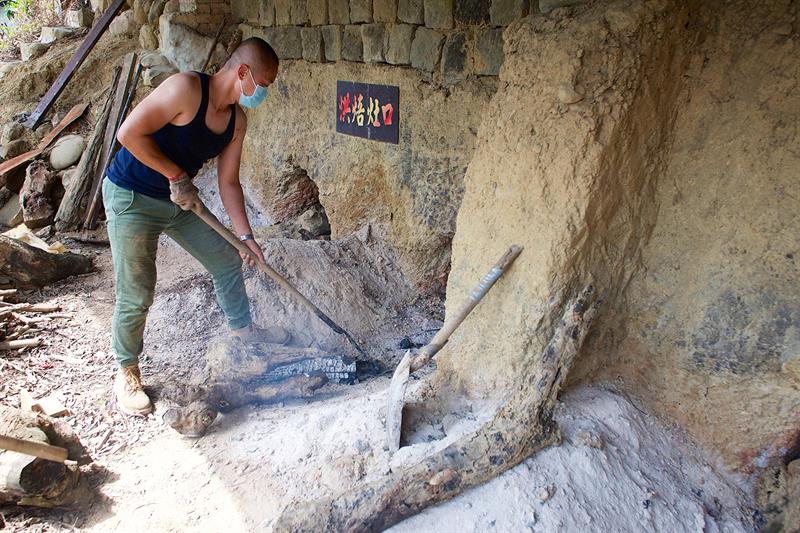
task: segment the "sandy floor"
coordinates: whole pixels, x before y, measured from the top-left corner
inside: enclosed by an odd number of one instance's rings
[[[146,419],[127,418],[116,412],[109,388],[113,370],[108,333],[113,297],[108,250],[97,248],[97,273],[25,295],[31,300],[58,301],[70,317],[52,324],[47,347],[1,362],[0,401],[15,406],[18,388],[25,387],[38,395],[58,390],[74,413],[69,419],[97,461],[89,478],[100,493],[94,504],[80,511],[34,511],[2,510],[8,530],[159,531],[267,531],[288,502],[336,493],[379,473],[384,463],[383,420],[389,376],[381,376],[354,386],[328,386],[312,401],[301,400],[278,405],[244,407],[218,420],[207,435],[194,441],[180,437],[160,420],[160,410]],[[565,438],[562,445],[544,451],[491,482],[396,526],[392,531],[752,531],[743,495],[715,472],[695,449],[619,396],[597,389],[580,389],[567,394],[557,416]],[[214,306],[210,283],[194,261],[177,248],[166,243],[158,260],[162,275],[146,339],[148,346],[143,364],[147,381],[182,379],[202,360],[202,351],[208,340],[224,331],[221,314]],[[402,351],[397,348],[403,323],[419,337],[436,322],[422,312],[407,314],[383,328],[375,348],[389,365]],[[271,310],[277,297],[250,274],[247,281],[257,312]],[[421,431],[416,445],[401,450],[394,460],[416,456],[432,446]],[[462,426],[431,427],[428,435],[456,438]],[[181,312],[181,320],[166,320],[170,313]],[[287,244],[282,253],[300,253]]]

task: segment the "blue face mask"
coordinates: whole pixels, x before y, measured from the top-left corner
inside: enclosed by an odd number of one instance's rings
[[[255,89],[252,95],[246,95],[243,90],[242,82],[240,79],[240,96],[239,101],[240,105],[249,108],[255,108],[265,100],[267,96],[267,88],[259,85],[255,81],[250,70],[248,69],[251,79],[255,85]]]

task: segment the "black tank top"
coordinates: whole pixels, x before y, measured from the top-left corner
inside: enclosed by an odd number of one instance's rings
[[[201,84],[201,100],[198,110],[191,122],[185,125],[179,126],[168,123],[151,136],[165,155],[193,178],[208,160],[219,155],[232,139],[235,127],[236,106],[231,104],[231,115],[226,130],[219,135],[208,128],[205,121],[209,98],[209,77],[206,73],[192,72],[199,76]],[[120,187],[156,198],[169,198],[169,183],[165,176],[141,163],[123,146],[115,155],[107,174],[110,180]]]

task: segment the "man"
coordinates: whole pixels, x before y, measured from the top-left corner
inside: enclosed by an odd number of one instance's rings
[[[120,409],[130,414],[147,415],[153,407],[142,387],[138,360],[143,348],[143,332],[156,281],[155,261],[159,234],[168,235],[198,260],[211,273],[218,302],[224,313],[232,333],[246,342],[255,340],[285,344],[290,341],[290,335],[278,326],[261,331],[253,328],[241,270],[242,260],[255,264],[248,255],[239,256],[234,248],[190,211],[200,203],[197,189],[191,181],[207,160],[218,156],[218,176],[220,196],[237,235],[263,261],[262,251],[252,235],[239,178],[240,159],[248,120],[238,104],[254,108],[266,98],[268,86],[275,81],[279,60],[269,44],[258,38],[244,40],[220,71],[212,76],[194,72],[181,73],[171,76],[136,106],[121,126],[117,136],[122,146],[114,158],[103,184],[103,196],[114,265],[116,302],[112,326],[112,348],[119,367],[114,382],[114,389]]]

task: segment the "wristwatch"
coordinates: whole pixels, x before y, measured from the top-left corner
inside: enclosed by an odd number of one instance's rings
[[[243,234],[239,236],[239,240],[243,242],[246,241],[250,240],[254,240],[254,238],[253,234],[248,234],[250,233],[246,234]]]

